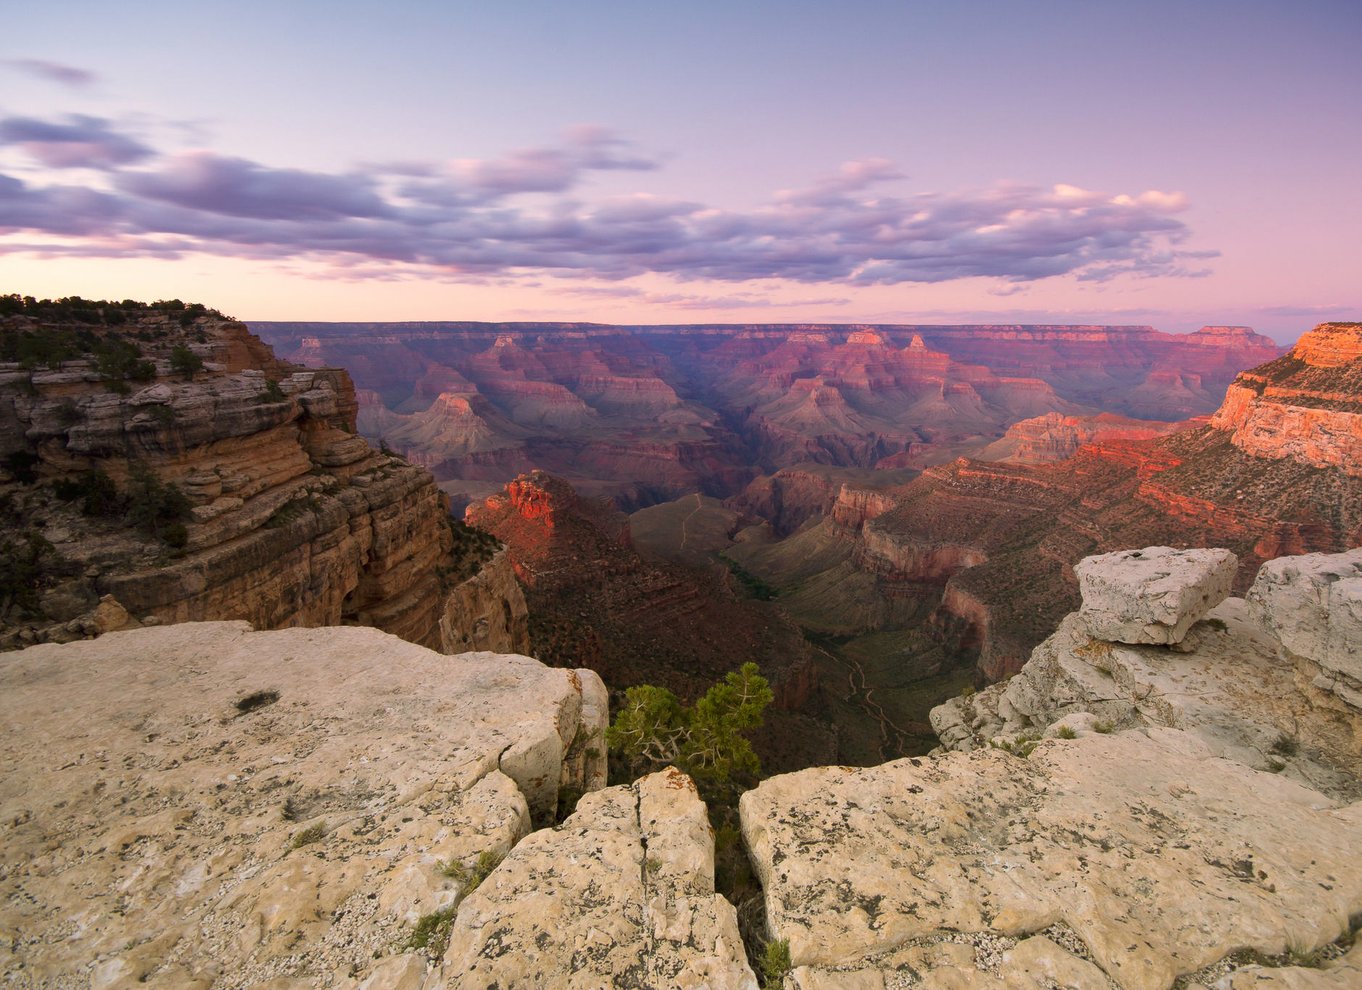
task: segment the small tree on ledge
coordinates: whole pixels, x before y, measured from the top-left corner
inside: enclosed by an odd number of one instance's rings
[[[672,691],[649,685],[628,688],[625,701],[605,735],[610,749],[627,763],[631,776],[639,776],[671,765],[690,775],[703,792],[725,794],[760,776],[760,763],[744,733],[762,726],[764,712],[774,695],[755,663],[748,662],[713,687],[691,707],[683,707]]]

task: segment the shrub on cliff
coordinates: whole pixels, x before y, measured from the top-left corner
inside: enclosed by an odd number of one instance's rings
[[[188,533],[184,521],[190,517],[192,506],[188,498],[176,485],[162,482],[154,473],[144,467],[134,467],[127,493],[127,521],[145,534],[157,537],[173,548],[182,548],[187,543]]]
[[[186,381],[192,381],[196,373],[204,369],[204,363],[202,359],[187,347],[181,344],[176,344],[172,350],[170,357],[170,363],[172,370],[184,377]]]
[[[671,691],[650,685],[632,687],[605,736],[612,752],[626,763],[632,776],[639,776],[672,765],[690,775],[707,797],[725,797],[755,781],[760,773],[760,763],[745,733],[762,726],[764,711],[774,696],[756,664],[748,662],[714,686],[692,706],[683,706]]]
[[[52,544],[39,533],[31,529],[11,539],[7,536],[0,536],[0,622],[17,616],[40,614],[40,597],[43,591],[58,580],[73,573],[73,566],[58,554]]]

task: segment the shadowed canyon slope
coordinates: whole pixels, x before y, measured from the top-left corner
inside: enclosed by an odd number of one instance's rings
[[[524,598],[496,544],[450,521],[446,500],[425,470],[375,449],[355,434],[356,400],[351,380],[343,369],[304,369],[281,362],[242,325],[219,316],[143,309],[63,317],[6,316],[2,331],[15,360],[0,366],[0,438],[7,586],[2,615],[7,645],[74,638],[140,623],[245,618],[257,628],[351,624],[372,625],[433,649],[528,648]]]
[[[826,577],[802,569],[815,552],[825,553],[842,572],[866,574],[886,609],[905,597],[936,605],[928,628],[980,649],[980,675],[990,681],[1016,671],[1035,644],[1077,601],[1072,565],[1090,553],[1149,545],[1229,547],[1241,557],[1240,588],[1263,561],[1283,554],[1347,549],[1362,543],[1362,486],[1357,467],[1362,404],[1362,362],[1355,354],[1362,326],[1330,323],[1307,334],[1290,354],[1238,375],[1211,423],[1148,441],[1098,437],[1065,461],[1032,465],[963,459],[929,468],[908,484],[875,495],[875,515],[843,524],[833,516],[781,543],[738,546],[731,551],[747,568],[775,586],[806,594]],[[824,608],[838,609],[834,596],[824,595]],[[840,498],[850,505],[857,497],[850,488]],[[800,540],[805,549],[784,548]]]
[[[538,658],[558,666],[587,667],[598,672],[614,692],[645,682],[666,687],[682,697],[694,698],[747,660],[758,663],[776,694],[775,706],[757,743],[765,766],[776,770],[836,759],[835,733],[821,718],[813,657],[798,627],[781,612],[739,595],[734,578],[723,569],[686,567],[643,557],[634,549],[629,520],[606,500],[579,497],[565,481],[543,472],[532,472],[511,482],[504,491],[468,508],[467,521],[503,541],[529,602],[531,647]]]
[[[1209,327],[1190,335],[1169,335],[1147,327],[980,326],[612,326],[581,324],[394,323],[386,324],[258,323],[252,326],[292,361],[349,368],[361,391],[360,430],[429,468],[460,501],[483,497],[521,472],[537,467],[563,476],[584,494],[608,493],[629,508],[693,492],[729,496],[757,475],[805,461],[852,467],[920,467],[981,449],[1019,420],[1046,414],[1110,413],[1167,420],[1210,413],[1236,371],[1278,355],[1275,344],[1243,327]]]

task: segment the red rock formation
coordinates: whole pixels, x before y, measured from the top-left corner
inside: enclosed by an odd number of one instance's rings
[[[1224,404],[1212,419],[1213,427],[1230,432],[1234,446],[1253,456],[1272,460],[1287,459],[1321,468],[1336,468],[1356,477],[1362,477],[1362,360],[1362,324],[1323,324],[1306,334],[1285,357],[1239,375],[1230,387]]]
[[[1068,459],[1084,444],[1131,440],[1145,440],[1202,424],[1195,421],[1172,423],[1132,419],[1108,413],[1087,417],[1066,416],[1058,413],[1049,413],[1012,424],[1002,439],[992,444],[979,454],[980,459],[1025,463],[1048,463]]]
[[[894,495],[896,507],[865,523],[858,537],[858,563],[887,581],[924,580],[941,585],[937,615],[958,618],[981,645],[980,672],[989,681],[1014,672],[1051,625],[1077,602],[1071,564],[1089,554],[1149,545],[1229,547],[1240,556],[1240,591],[1264,560],[1285,553],[1341,550],[1362,544],[1362,492],[1357,423],[1362,421],[1362,361],[1349,356],[1362,340],[1362,326],[1332,325],[1307,335],[1298,351],[1240,375],[1211,424],[1150,440],[1104,437],[1083,447],[1067,461],[1031,466],[963,460],[929,469]]]

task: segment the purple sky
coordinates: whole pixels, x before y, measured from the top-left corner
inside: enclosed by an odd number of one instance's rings
[[[1362,3],[1103,2],[639,3],[106,3],[53,1],[9,10],[0,55],[0,292],[199,300],[247,319],[565,319],[610,322],[1121,322],[1185,331],[1205,323],[1246,323],[1287,341],[1323,318],[1362,318],[1362,70],[1353,52],[1362,37]]]

